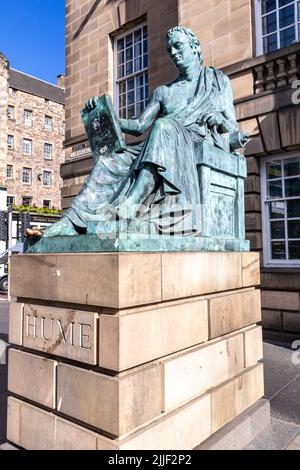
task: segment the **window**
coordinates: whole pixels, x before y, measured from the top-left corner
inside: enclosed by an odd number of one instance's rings
[[[24,120],[24,125],[28,127],[32,127],[33,118],[33,114],[32,111],[28,110],[24,110],[24,117],[23,122]]]
[[[47,131],[52,131],[53,124],[53,120],[52,117],[46,115],[44,121],[44,129]]]
[[[7,109],[7,115],[9,120],[14,120],[15,118],[15,107],[10,105],[9,105]]]
[[[32,141],[28,139],[23,139],[23,154],[29,156],[33,155],[32,154]]]
[[[51,200],[43,200],[43,208],[50,209],[51,207]]]
[[[13,179],[13,165],[7,165],[6,175],[7,179]]]
[[[7,145],[8,149],[12,150],[13,148],[14,150],[14,136],[10,135],[8,135],[7,138]]]
[[[291,266],[300,265],[300,156],[295,156],[267,158],[262,161],[262,192],[264,231],[264,261],[266,266],[270,265],[275,266],[289,265]]]
[[[257,55],[271,52],[296,42],[300,39],[300,0],[255,0],[256,4]]]
[[[43,171],[43,185],[46,187],[50,187],[51,185],[51,176],[52,178],[51,172],[47,171]]]
[[[52,159],[52,144],[46,143],[44,145],[44,158],[50,160]]]
[[[7,196],[7,206],[14,205],[15,205],[15,196]]]
[[[32,205],[32,197],[28,196],[24,196],[23,198],[22,196],[22,205],[27,207]]]
[[[148,99],[148,51],[147,28],[145,24],[117,37],[114,44],[116,84],[116,102],[118,103],[119,115],[123,118],[132,118],[138,116],[144,109]]]
[[[22,173],[22,183],[30,185],[32,182],[32,169],[30,168],[23,168]]]

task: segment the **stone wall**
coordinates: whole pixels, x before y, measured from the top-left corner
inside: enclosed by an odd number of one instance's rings
[[[5,178],[7,154],[7,131],[6,133],[7,125],[7,109],[8,87],[8,61],[5,56],[0,53],[0,187],[5,187]]]
[[[167,55],[165,48],[165,32],[170,28],[178,23],[178,15],[177,0],[128,0],[117,2],[101,2],[90,18],[89,13],[95,0],[67,0],[66,19],[66,55],[67,59],[66,78],[66,145],[85,139],[80,117],[80,112],[86,100],[93,96],[108,92],[113,95],[113,67],[112,38],[117,32],[121,32],[124,25],[133,25],[142,21],[142,19],[147,19],[149,46],[149,80],[150,90],[162,83],[171,80],[174,76],[174,69]],[[88,20],[84,28],[79,29],[84,20]],[[66,153],[66,158],[70,156],[71,148]]]
[[[15,106],[15,120],[8,120],[5,135],[5,145],[7,149],[7,134],[14,135],[14,150],[7,150],[7,164],[13,165],[13,179],[6,179],[7,193],[10,196],[15,196],[15,203],[19,206],[22,202],[22,196],[32,197],[32,203],[39,207],[43,207],[43,200],[51,200],[51,206],[61,208],[61,192],[62,180],[60,176],[60,167],[64,160],[63,142],[64,138],[63,121],[64,123],[64,108],[61,104],[46,100],[41,97],[32,95],[18,90],[14,92],[10,89],[8,96],[8,105]],[[22,171],[23,167],[32,168],[32,185],[27,185],[22,183]],[[32,127],[26,127],[24,124],[24,108],[33,111],[33,120]],[[27,156],[23,155],[23,138],[32,140],[32,156]],[[52,183],[50,188],[43,186],[43,180],[42,176],[44,170],[52,172]],[[52,144],[52,159],[48,160],[44,158],[44,143]],[[53,127],[53,131],[48,131],[44,130],[44,121],[45,115],[52,117]],[[4,170],[6,173],[6,164]]]
[[[220,68],[252,57],[253,46],[251,0],[178,0],[179,23],[190,28],[197,33],[202,45],[204,57],[207,64]]]

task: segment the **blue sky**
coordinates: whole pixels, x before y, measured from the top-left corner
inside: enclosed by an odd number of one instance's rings
[[[65,0],[1,0],[0,12],[1,16],[0,39],[0,51],[6,55],[10,62],[11,67],[50,82],[56,83],[56,76],[65,71]]]

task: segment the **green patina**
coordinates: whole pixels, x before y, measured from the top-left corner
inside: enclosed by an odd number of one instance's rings
[[[60,220],[46,231],[42,239],[28,248],[28,252],[150,251],[249,251],[249,243],[245,241],[244,208],[244,180],[246,176],[245,158],[236,150],[246,144],[247,138],[239,129],[236,118],[230,81],[220,70],[203,66],[200,42],[188,28],[176,27],[167,33],[167,46],[169,54],[179,72],[178,78],[171,83],[155,89],[144,111],[137,119],[128,120],[116,118],[109,96],[91,98],[82,113],[82,117],[95,162],[93,169],[72,205]],[[121,132],[140,136],[148,129],[150,133],[145,141],[137,145],[126,146]]]

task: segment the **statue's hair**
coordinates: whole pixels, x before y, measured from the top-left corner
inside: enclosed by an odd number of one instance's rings
[[[167,32],[167,40],[171,38],[175,32],[179,32],[185,34],[187,37],[191,48],[195,51],[196,51],[199,57],[201,63],[203,62],[202,51],[200,43],[196,35],[193,31],[186,27],[181,26],[177,26],[172,28]]]

